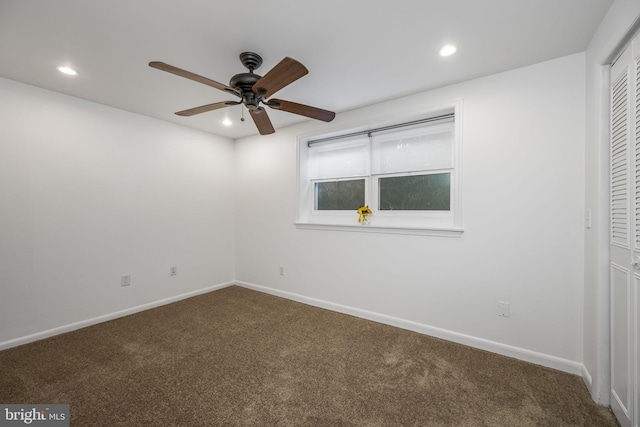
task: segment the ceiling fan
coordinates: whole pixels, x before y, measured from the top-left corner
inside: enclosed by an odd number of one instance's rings
[[[276,132],[275,131],[266,111],[261,105],[265,105],[271,108],[292,113],[327,122],[332,121],[335,116],[334,112],[306,105],[279,99],[267,99],[281,89],[307,74],[309,69],[294,59],[286,57],[264,76],[257,75],[253,71],[261,66],[263,61],[258,54],[250,52],[240,53],[240,61],[250,72],[236,74],[230,79],[229,86],[162,62],[154,61],[150,62],[148,66],[167,72],[210,86],[236,96],[241,99],[236,101],[223,101],[192,108],[174,113],[181,116],[190,116],[231,106],[243,104],[249,111],[260,134],[265,135]]]

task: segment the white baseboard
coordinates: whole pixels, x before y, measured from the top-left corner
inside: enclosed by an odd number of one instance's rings
[[[274,295],[313,306],[362,318],[431,336],[506,356],[581,376],[588,375],[583,364],[554,356],[504,344],[443,329],[403,319],[330,302],[246,282],[236,281],[237,285],[250,289]]]
[[[580,374],[591,396],[593,396],[593,382],[592,377],[590,373],[584,365],[583,364]]]
[[[14,347],[68,332],[129,315],[175,302],[188,298],[217,290],[234,285],[236,282],[229,282],[220,284],[160,300],[155,301],[134,307],[81,321],[21,337],[5,341],[0,343],[0,351]]]

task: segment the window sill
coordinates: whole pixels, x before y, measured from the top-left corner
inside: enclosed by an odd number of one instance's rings
[[[326,224],[302,222],[295,222],[294,225],[299,229],[307,229],[332,231],[355,232],[390,234],[448,237],[460,238],[464,231],[462,228],[433,228],[411,227],[387,226],[363,225],[352,225]]]

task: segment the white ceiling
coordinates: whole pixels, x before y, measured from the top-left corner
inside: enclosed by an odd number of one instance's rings
[[[240,105],[189,117],[178,117],[173,112],[218,101],[238,99],[212,88],[147,66],[149,61],[162,61],[228,85],[230,76],[246,71],[237,57],[243,51],[254,51],[263,57],[264,65],[255,72],[263,75],[286,56],[299,60],[311,73],[278,92],[277,97],[338,112],[583,51],[613,0],[320,0],[316,1],[290,0],[92,0],[0,0],[0,76],[103,104],[234,138],[258,133],[248,113],[244,123],[240,122]],[[275,129],[309,119],[281,111],[268,110]],[[439,57],[439,49],[448,42],[459,47],[454,57]],[[56,67],[69,64],[80,72],[74,79],[57,72]],[[234,122],[229,128],[220,124],[226,116]]]

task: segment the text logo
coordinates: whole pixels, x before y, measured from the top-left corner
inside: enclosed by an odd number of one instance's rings
[[[65,427],[69,427],[69,405],[61,404],[0,404],[0,427],[11,426]]]

